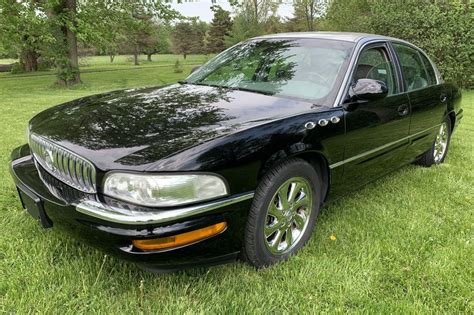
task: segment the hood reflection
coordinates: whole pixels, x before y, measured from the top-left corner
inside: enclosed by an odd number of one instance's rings
[[[155,162],[159,159],[211,139],[225,135],[245,127],[263,123],[272,119],[311,109],[310,103],[240,91],[204,86],[174,84],[163,88],[152,88],[118,91],[84,98],[60,106],[54,107],[36,116],[31,122],[31,131],[54,141],[87,158],[103,170],[123,166],[137,166]]]

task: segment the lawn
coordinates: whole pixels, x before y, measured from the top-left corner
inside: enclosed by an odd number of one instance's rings
[[[110,257],[54,229],[44,230],[22,210],[8,172],[10,150],[25,142],[26,123],[33,115],[53,105],[85,95],[127,87],[159,85],[183,78],[192,69],[190,65],[185,66],[184,73],[175,74],[171,66],[176,56],[155,56],[157,67],[134,67],[119,59],[114,67],[125,67],[119,71],[82,73],[83,85],[70,89],[53,87],[54,76],[17,77],[8,74],[0,76],[0,175],[3,179],[0,184],[0,313],[81,313],[85,312],[104,313],[252,313],[353,312],[386,313],[474,313],[474,269],[474,188],[474,92],[465,92],[463,100],[465,116],[452,141],[450,152],[444,164],[430,169],[408,166],[326,207],[322,213],[315,231],[308,245],[290,261],[265,270],[256,270],[240,262],[206,269],[196,269],[168,275],[158,275],[140,271],[132,264]],[[87,67],[107,68],[106,59],[93,57]],[[204,57],[198,57],[194,61],[201,63]]]

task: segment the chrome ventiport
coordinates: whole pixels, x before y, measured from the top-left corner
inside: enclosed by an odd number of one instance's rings
[[[315,123],[311,121],[309,122],[308,122],[304,125],[306,129],[309,129],[310,130],[315,128],[316,127],[316,123]]]
[[[340,120],[340,118],[336,116],[334,116],[330,118],[331,123],[335,124],[339,122]]]
[[[319,126],[322,126],[323,127],[328,125],[329,121],[325,119],[320,119],[318,122]]]

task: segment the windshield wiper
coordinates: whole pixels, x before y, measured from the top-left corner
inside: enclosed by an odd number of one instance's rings
[[[275,94],[274,92],[264,91],[251,89],[247,88],[239,87],[227,87],[230,89],[240,91],[251,92],[260,94],[267,95],[271,96]]]
[[[205,86],[213,87],[218,88],[227,89],[235,91],[240,91],[251,92],[271,96],[275,94],[274,92],[255,90],[243,87],[236,87],[221,85],[210,84],[201,82],[191,82],[187,81],[183,80],[185,81],[178,81],[178,83]]]

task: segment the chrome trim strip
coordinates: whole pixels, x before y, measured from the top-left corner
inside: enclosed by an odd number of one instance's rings
[[[351,157],[329,165],[329,168],[332,169],[353,161],[364,157],[372,154],[401,142],[408,140],[417,136],[424,133],[428,132],[433,129],[437,128],[441,126],[441,124],[439,124],[424,130],[397,140],[378,147]]]
[[[14,160],[11,162],[12,166],[15,166],[22,163],[32,159],[32,155],[26,155],[28,156],[21,157],[15,160]]]
[[[122,224],[132,225],[159,224],[186,218],[190,216],[201,214],[226,206],[230,205],[253,198],[254,194],[255,193],[251,192],[240,195],[234,196],[230,198],[199,205],[191,206],[183,208],[170,210],[140,211],[119,208],[104,204],[99,202],[86,200],[81,202],[76,206],[76,210],[81,213],[106,221]]]

